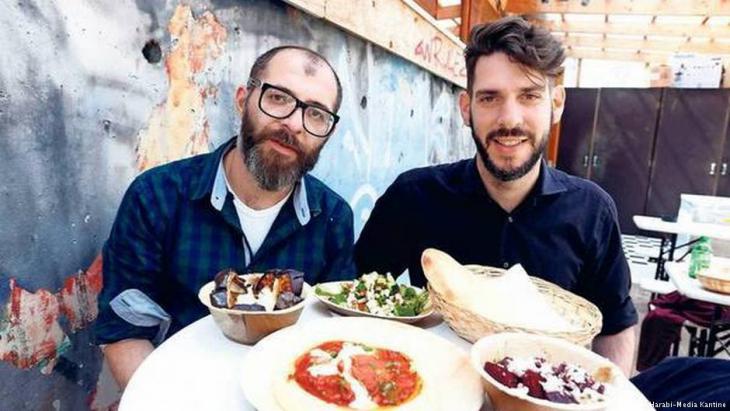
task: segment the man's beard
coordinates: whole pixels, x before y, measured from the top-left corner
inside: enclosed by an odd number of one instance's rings
[[[505,128],[501,128],[494,130],[487,134],[484,144],[478,137],[472,125],[471,133],[477,148],[477,151],[484,164],[485,168],[497,179],[503,182],[507,182],[519,179],[527,174],[535,165],[540,160],[547,145],[549,132],[545,133],[540,141],[538,146],[533,148],[531,156],[523,163],[511,168],[500,168],[490,157],[487,148],[487,144],[498,144],[492,140],[496,137],[506,136],[519,137],[527,137],[527,142],[535,142],[535,134],[520,128],[515,128],[509,129]]]
[[[240,132],[239,143],[246,167],[256,180],[262,189],[268,191],[278,191],[284,188],[293,186],[297,182],[308,172],[312,170],[318,160],[322,146],[309,152],[301,146],[295,137],[284,129],[265,131],[254,134],[252,130],[253,126],[248,112],[244,112]],[[264,151],[262,145],[266,140],[274,140],[294,149],[297,156],[293,159],[271,150],[267,155]]]

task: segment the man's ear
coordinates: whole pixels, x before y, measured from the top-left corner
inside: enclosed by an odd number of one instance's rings
[[[472,123],[470,105],[470,97],[467,91],[462,91],[459,95],[459,105],[463,121],[466,126],[471,127]]]
[[[553,124],[559,123],[563,112],[564,111],[565,97],[566,96],[565,89],[562,85],[557,85],[553,87],[551,94],[551,103]]]
[[[248,89],[244,86],[239,86],[236,91],[235,100],[235,106],[239,113],[240,114],[242,114],[244,109],[245,103],[246,98],[248,94]]]

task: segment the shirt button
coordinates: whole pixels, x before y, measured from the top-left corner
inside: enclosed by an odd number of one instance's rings
[[[510,224],[511,222],[512,224],[513,220],[512,216],[508,216],[508,217],[507,219]]]
[[[504,262],[503,264],[503,268],[507,269],[508,267],[509,269],[509,264],[508,262]]]

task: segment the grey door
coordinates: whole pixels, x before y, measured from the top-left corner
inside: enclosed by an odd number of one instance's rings
[[[666,89],[661,111],[656,141],[654,163],[648,197],[647,214],[657,216],[675,216],[678,210],[680,193],[685,193],[705,195],[713,195],[715,190],[716,175],[711,175],[712,162],[716,162],[721,149],[726,127],[728,105],[726,89]]]
[[[592,150],[590,177],[612,196],[617,206],[622,233],[633,234],[639,232],[632,220],[633,215],[644,213],[649,182],[649,176],[654,138],[661,98],[662,89],[601,89],[598,112]]]
[[[590,145],[593,132],[595,115],[598,98],[599,90],[586,88],[568,88],[566,92],[566,100],[564,112],[561,121],[561,129],[559,143],[559,150],[557,162],[557,168],[577,176],[588,177],[588,173],[590,161]]]

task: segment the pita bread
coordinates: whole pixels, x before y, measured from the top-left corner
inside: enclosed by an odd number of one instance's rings
[[[515,265],[500,276],[495,277],[474,275],[471,271],[459,263],[446,253],[435,249],[428,249],[423,252],[421,261],[425,276],[433,289],[450,302],[493,321],[508,325],[544,331],[557,332],[575,331],[577,327],[573,325],[558,313],[540,292],[520,265]]]

